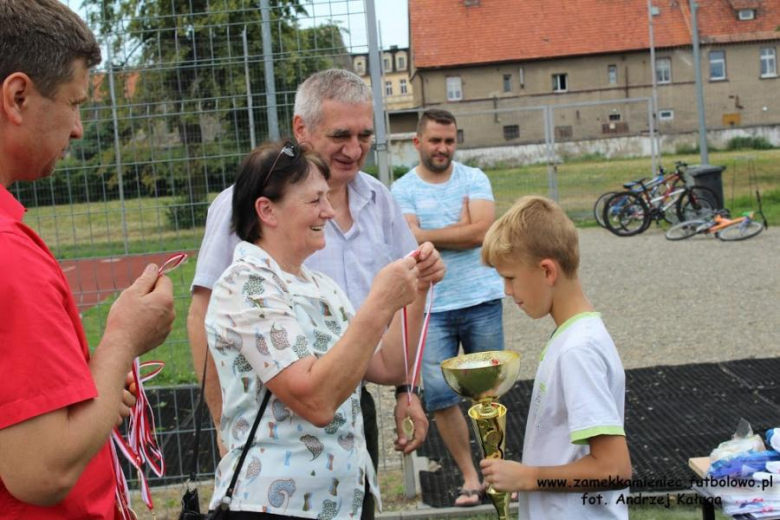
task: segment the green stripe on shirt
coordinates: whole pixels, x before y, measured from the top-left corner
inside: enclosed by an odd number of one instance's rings
[[[573,444],[586,444],[589,439],[601,435],[610,435],[625,436],[624,428],[620,426],[599,426],[595,427],[589,428],[583,430],[579,430],[571,433],[570,437]]]
[[[596,312],[584,312],[575,315],[570,318],[563,323],[560,327],[556,328],[545,346],[545,347],[540,355],[540,361],[543,360],[549,346],[552,341],[562,333],[576,322],[582,319],[590,317],[600,317],[602,313]]]

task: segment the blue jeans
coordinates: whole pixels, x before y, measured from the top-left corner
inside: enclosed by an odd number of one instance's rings
[[[459,347],[461,343],[465,354],[504,349],[504,340],[502,316],[502,302],[500,298],[466,308],[432,313],[430,320],[425,350],[423,356],[421,373],[424,390],[423,395],[427,412],[431,412],[447,408],[458,404],[461,398],[444,382],[440,366],[441,362],[458,354]]]

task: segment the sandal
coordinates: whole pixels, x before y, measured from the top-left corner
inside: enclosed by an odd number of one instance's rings
[[[473,507],[481,504],[484,494],[484,489],[472,489],[460,488],[458,491],[458,496],[455,501],[453,505],[456,507]],[[466,497],[468,499],[458,503],[458,500],[462,497]],[[472,501],[472,497],[476,497],[476,501]]]

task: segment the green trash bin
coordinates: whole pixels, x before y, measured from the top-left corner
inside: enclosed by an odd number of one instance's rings
[[[715,204],[718,209],[722,209],[724,202],[724,195],[722,179],[722,174],[726,167],[714,165],[698,165],[687,168],[687,173],[693,181],[694,186],[702,186],[711,189],[716,195],[718,199]]]

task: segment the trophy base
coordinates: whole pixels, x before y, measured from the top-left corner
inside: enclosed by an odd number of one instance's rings
[[[510,494],[506,492],[499,492],[495,491],[491,488],[488,488],[487,494],[496,509],[498,520],[507,520],[509,515]]]

